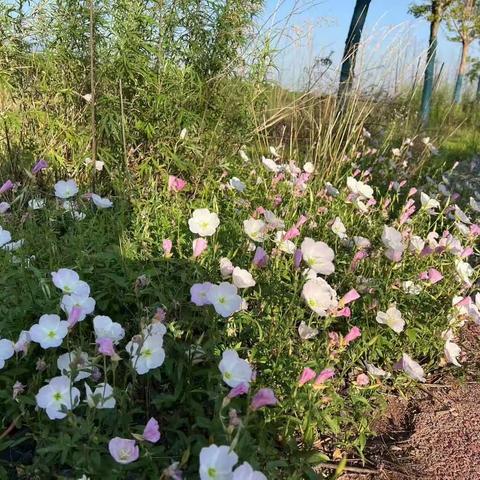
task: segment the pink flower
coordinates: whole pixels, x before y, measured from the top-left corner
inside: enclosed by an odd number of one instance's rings
[[[453,305],[454,306],[458,307],[462,307],[470,305],[472,302],[472,301],[471,297],[468,296],[463,298],[462,299]]]
[[[275,206],[279,206],[282,202],[282,200],[283,200],[281,195],[275,195],[274,200],[274,204]]]
[[[14,186],[13,182],[9,179],[0,187],[0,194],[4,193],[12,189]]]
[[[47,168],[48,168],[48,164],[45,160],[41,159],[36,163],[32,169],[32,174],[34,174],[34,175]]]
[[[426,271],[420,273],[418,278],[420,279],[418,280],[424,280],[424,281],[428,280],[429,276],[428,277],[428,272]]]
[[[73,306],[68,317],[68,327],[73,328],[79,320],[82,315],[83,312],[81,307],[77,306]]]
[[[355,326],[351,328],[351,329],[344,338],[344,341],[347,346],[348,344],[361,336],[361,330],[356,326]]]
[[[173,176],[174,175],[169,175],[168,180],[168,190],[170,191],[179,192],[185,188],[187,182],[179,177]]]
[[[353,271],[356,269],[361,260],[362,260],[368,256],[368,254],[367,252],[363,250],[360,250],[356,252],[353,258],[350,266],[350,270]]]
[[[192,248],[193,246],[193,257],[196,258],[200,256],[204,251],[207,248],[208,244],[207,240],[201,237],[199,237],[193,241]]]
[[[150,418],[145,427],[142,435],[144,439],[152,443],[157,443],[160,439],[159,423],[154,417]]]
[[[299,229],[302,226],[307,222],[308,219],[309,218],[302,214],[299,219],[295,225],[295,227]]]
[[[274,391],[269,388],[262,388],[256,393],[252,399],[251,404],[251,408],[255,411],[264,406],[272,406],[277,404],[278,400],[275,396]]]
[[[111,455],[117,463],[126,464],[131,463],[135,461],[139,458],[139,448],[136,444],[135,440],[131,440],[118,437],[115,437],[109,441],[108,447]]]
[[[308,367],[305,367],[300,377],[299,382],[299,386],[302,386],[310,381],[314,378],[316,377],[316,372],[312,369]]]
[[[417,191],[418,190],[414,187],[411,187],[409,191],[407,197],[408,198],[414,195]]]
[[[323,370],[322,370],[318,376],[317,377],[314,384],[317,386],[322,384],[326,382],[328,379],[332,378],[335,374],[333,369],[328,368]]]
[[[294,255],[294,266],[297,270],[299,268],[303,258],[303,254],[301,250],[302,249],[296,249]]]
[[[480,225],[476,224],[472,224],[471,226],[470,224],[470,235],[474,237],[479,236],[480,234]]]
[[[474,252],[472,247],[466,247],[462,252],[460,255],[461,258],[466,258],[472,255]]]
[[[360,294],[354,289],[351,289],[351,290],[341,298],[339,302],[339,306],[343,306],[348,304],[360,298]]]
[[[370,381],[368,375],[362,373],[357,376],[356,381],[357,386],[366,386],[368,385]]]
[[[95,341],[98,346],[98,350],[100,354],[107,356],[112,357],[116,356],[116,353],[114,349],[113,340],[110,338],[99,338]]]
[[[228,396],[228,398],[232,399],[238,396],[244,395],[244,394],[248,393],[249,389],[249,385],[246,383],[241,383],[235,387],[231,389],[227,396]]]
[[[377,201],[373,198],[371,198],[367,201],[366,205],[367,207],[376,205]]]
[[[300,235],[300,232],[298,228],[294,226],[295,227],[290,228],[284,235],[282,240],[285,241],[291,240],[291,239],[295,238]]]
[[[351,311],[349,307],[346,307],[342,308],[333,312],[331,312],[334,317],[345,317],[349,318],[351,315]]]
[[[443,279],[443,275],[439,271],[434,268],[430,268],[428,271],[428,277],[430,284],[434,284],[437,283]]]
[[[258,246],[256,249],[254,257],[252,263],[257,267],[262,268],[266,266],[268,262],[269,258],[269,257],[266,252],[262,247]]]
[[[173,254],[171,254],[172,247],[173,245],[171,240],[169,239],[164,239],[162,243],[162,247],[164,252],[164,256],[168,258],[169,257]]]

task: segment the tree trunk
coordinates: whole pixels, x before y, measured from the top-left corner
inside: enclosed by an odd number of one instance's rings
[[[462,49],[461,58],[458,70],[455,87],[454,94],[454,103],[457,104],[461,103],[463,81],[467,64],[468,52],[470,44],[471,43],[463,41],[462,44]]]
[[[338,98],[342,104],[343,103],[352,86],[355,67],[356,58],[361,37],[371,0],[356,0],[356,2],[349,29],[346,39],[342,62],[340,77],[340,82],[338,94]]]
[[[421,106],[421,120],[424,127],[428,126],[430,115],[435,73],[435,62],[438,43],[438,35],[441,19],[441,7],[438,0],[432,0],[432,20],[430,26],[430,34],[427,55]]]
[[[477,82],[476,99],[478,101],[480,101],[480,77],[479,75]]]

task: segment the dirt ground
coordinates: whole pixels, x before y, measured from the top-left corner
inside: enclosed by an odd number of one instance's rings
[[[351,466],[376,470],[375,474],[353,473],[345,473],[340,480],[480,480],[480,383],[478,383],[480,362],[480,326],[469,325],[464,328],[460,343],[466,355],[464,361],[464,377],[460,380],[450,376],[437,378],[434,383],[423,385],[414,398],[408,400],[397,397],[391,397],[386,413],[375,423],[374,427],[378,435],[369,443],[366,454],[369,462],[365,467],[359,465]]]

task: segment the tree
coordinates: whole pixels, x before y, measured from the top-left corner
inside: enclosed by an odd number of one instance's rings
[[[421,117],[422,125],[426,127],[429,121],[434,82],[436,53],[438,45],[438,34],[441,23],[446,13],[446,10],[453,0],[428,0],[419,5],[412,4],[409,10],[416,18],[422,17],[426,18],[430,23],[430,32],[425,71],[421,107]]]
[[[466,75],[468,79],[472,82],[477,82],[476,93],[476,101],[479,102],[480,100],[480,59],[469,59],[470,67],[469,71]]]
[[[340,102],[340,105],[343,105],[346,97],[352,86],[356,60],[359,44],[364,26],[371,0],[356,0],[356,2],[347,36],[342,60],[338,98]]]
[[[462,46],[461,53],[461,57],[457,73],[453,100],[455,104],[459,104],[461,100],[462,86],[468,62],[468,53],[470,45],[479,36],[479,2],[475,0],[454,0],[448,9],[446,16],[448,30],[454,34],[449,40],[460,42]]]

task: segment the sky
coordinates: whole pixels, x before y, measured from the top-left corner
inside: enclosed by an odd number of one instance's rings
[[[276,61],[279,68],[278,80],[286,86],[297,86],[306,75],[305,68],[312,64],[314,57],[326,57],[332,52],[333,66],[324,76],[332,79],[337,77],[335,69],[339,65],[355,2],[354,0],[266,0],[266,6],[261,20],[274,30],[282,29],[282,34],[275,38],[278,51]],[[416,19],[407,12],[412,0],[371,0],[363,36],[368,47],[364,48],[359,59],[362,69],[371,80],[395,76],[396,80],[389,78],[387,88],[392,88],[392,83],[410,83],[417,72],[420,76],[424,63],[424,56],[428,44],[429,28],[428,22],[422,19]],[[448,41],[446,27],[441,28],[437,69],[444,63],[442,75],[450,80],[455,74],[460,55],[460,47],[458,43]],[[288,17],[292,9],[297,10],[297,14]],[[317,5],[308,7],[314,1]]]

